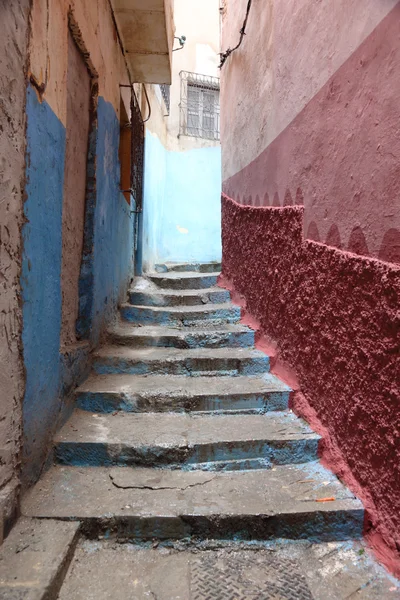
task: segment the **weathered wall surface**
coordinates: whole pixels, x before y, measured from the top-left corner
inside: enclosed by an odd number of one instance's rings
[[[63,347],[76,343],[76,323],[78,316],[78,306],[79,302],[78,285],[82,258],[85,212],[86,182],[87,160],[90,120],[91,80],[90,75],[83,57],[76,44],[70,31],[68,37],[67,98],[66,143],[64,177],[62,228],[63,243],[62,248],[62,322],[61,343]]]
[[[352,475],[352,483],[364,501],[374,524],[395,550],[400,528],[399,464],[400,460],[398,400],[400,396],[400,325],[398,311],[400,296],[400,269],[377,260],[363,258],[302,238],[304,207],[262,208],[242,206],[224,196],[223,201],[223,276],[227,285],[242,297],[247,313],[258,322],[259,335],[276,341],[281,358],[294,369],[299,379],[302,392],[326,429],[334,446],[339,451],[330,466],[342,475]]]
[[[400,214],[398,207],[400,188],[400,168],[398,159],[400,152],[399,120],[400,112],[394,91],[400,89],[400,75],[397,66],[400,56],[400,4],[393,1],[374,3],[326,3],[314,11],[314,19],[307,18],[312,10],[304,0],[294,7],[293,2],[265,4],[255,1],[250,15],[247,42],[224,66],[222,90],[223,106],[222,133],[226,149],[223,160],[224,191],[244,204],[278,206],[305,203],[304,234],[308,238],[364,255],[374,256],[386,261],[400,262]],[[224,39],[225,46],[233,34],[228,8]],[[252,89],[254,93],[245,98],[247,89]],[[236,9],[239,3],[231,2]]]
[[[118,157],[119,135],[120,84],[130,83],[115,30],[109,3],[104,0],[81,2],[72,5],[72,12],[68,13],[70,3],[62,0],[56,3],[33,0],[30,65],[31,73],[36,83],[46,85],[41,98],[31,84],[27,92],[27,145],[26,190],[22,284],[23,288],[23,347],[26,376],[26,391],[24,401],[24,436],[23,481],[27,486],[39,476],[68,394],[85,374],[88,366],[88,352],[99,341],[119,302],[124,297],[131,274],[133,230],[130,209],[119,189],[119,162]],[[79,47],[84,54],[87,66],[92,76],[91,98],[93,113],[89,138],[83,262],[80,266],[79,287],[79,334],[87,342],[61,348],[62,312],[62,278],[63,220],[69,216],[64,190],[67,114],[67,83],[69,26]],[[86,155],[82,147],[80,151],[82,163],[86,164]],[[75,257],[66,251],[65,264]],[[75,316],[69,324],[69,332],[73,331]],[[74,282],[79,274],[75,263]]]
[[[46,102],[39,103],[35,90],[29,86],[27,96],[27,157],[25,217],[27,221],[23,228],[23,265],[21,278],[23,294],[23,344],[26,375],[26,388],[24,402],[24,456],[23,475],[28,470],[33,479],[39,476],[42,466],[44,455],[51,440],[60,409],[58,396],[60,373],[61,292],[62,222],[65,140],[65,128]]]
[[[157,86],[148,91],[152,107],[152,115],[146,126],[146,144],[143,241],[144,270],[151,270],[155,263],[182,261],[193,262],[219,261],[221,256],[220,223],[221,155],[219,141],[179,135],[181,92],[180,74],[182,70],[200,74],[219,77],[219,0],[205,0],[200,4],[195,0],[174,0],[174,16],[177,35],[185,35],[187,39],[184,49],[173,53],[170,111],[169,116]],[[180,46],[175,39],[175,49]]]
[[[227,285],[237,292],[264,339],[268,339],[289,371],[296,374],[306,401],[295,406],[322,430],[331,466],[344,477],[365,502],[371,522],[390,550],[384,561],[399,573],[398,553],[400,537],[398,411],[400,392],[400,327],[398,314],[400,245],[400,108],[397,99],[399,90],[400,4],[397,0],[318,3],[318,7],[308,0],[281,2],[253,0],[244,43],[227,61],[222,71],[223,190],[227,195],[223,202],[223,276]],[[223,48],[235,45],[244,16],[244,3],[232,0],[226,3],[223,27]]]
[[[0,491],[19,475],[22,411],[22,402],[24,391],[24,378],[20,338],[22,325],[22,317],[19,280],[21,265],[21,230],[23,219],[23,194],[25,174],[25,87],[29,10],[30,0],[18,0],[10,4],[7,0],[0,0],[0,87],[1,91],[0,104],[0,365]],[[4,515],[0,514],[0,525]]]

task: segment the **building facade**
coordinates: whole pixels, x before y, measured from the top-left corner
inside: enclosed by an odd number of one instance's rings
[[[400,384],[398,303],[400,288],[400,174],[399,101],[400,4],[395,0],[380,2],[329,2],[252,0],[243,42],[227,59],[221,71],[223,198],[222,221],[224,281],[244,307],[249,321],[258,329],[259,345],[273,355],[276,369],[298,390],[292,405],[324,434],[323,459],[358,493],[367,510],[366,532],[388,566],[398,563],[400,525],[399,484],[399,412]],[[246,13],[246,1],[230,0],[223,2],[223,50],[237,46]]]
[[[172,86],[160,90],[160,86],[147,86],[151,112],[146,128],[145,171],[143,225],[143,265],[145,270],[151,270],[154,264],[168,262],[196,262],[219,261],[221,257],[220,210],[221,168],[219,92],[219,0],[174,0],[174,18],[177,38],[185,36],[186,40],[181,50],[179,40],[175,38],[174,51],[172,57]]]
[[[107,327],[115,317],[118,303],[124,299],[134,271],[135,219],[140,202],[131,184],[137,161],[132,151],[132,106],[139,107],[138,117],[143,133],[138,139],[144,141],[144,125],[140,111],[144,84],[170,84],[174,28],[172,3],[168,0],[155,0],[150,7],[137,0],[117,1],[19,0],[12,3],[0,1],[0,87],[0,214],[1,315],[0,348],[2,368],[0,378],[0,519],[7,532],[18,509],[18,493],[36,481],[49,460],[54,432],[68,415],[70,394],[90,370],[90,353],[105,335]],[[128,173],[128,189],[123,188]]]

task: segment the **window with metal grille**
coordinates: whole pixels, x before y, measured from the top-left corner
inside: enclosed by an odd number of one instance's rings
[[[219,91],[219,78],[181,71],[180,134],[184,135],[197,137],[214,140],[220,140],[220,114]]]

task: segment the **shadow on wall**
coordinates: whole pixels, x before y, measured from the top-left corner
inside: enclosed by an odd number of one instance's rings
[[[27,139],[25,223],[23,230],[23,259],[21,280],[23,305],[23,353],[26,376],[26,389],[23,409],[24,449],[22,478],[25,486],[35,481],[41,473],[63,405],[63,397],[86,374],[89,345],[73,349],[60,355],[62,224],[64,166],[66,137],[64,126],[45,101],[40,103],[33,88],[29,86],[27,92]],[[132,265],[133,229],[129,208],[119,189],[119,164],[118,160],[119,122],[112,106],[99,97],[97,141],[96,147],[97,183],[96,196],[92,198],[93,236],[90,241],[92,257],[91,266],[91,284],[93,291],[93,304],[87,312],[91,344],[97,343],[105,327],[113,316],[119,299],[124,295],[131,276]]]

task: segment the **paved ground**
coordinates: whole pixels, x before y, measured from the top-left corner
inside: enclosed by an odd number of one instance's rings
[[[400,597],[399,583],[388,578],[383,569],[378,567],[359,543],[320,543],[276,541],[259,548],[243,549],[233,546],[223,549],[190,551],[184,550],[179,551],[167,548],[143,549],[137,546],[85,541],[78,548],[60,596],[60,600],[143,600],[147,599],[168,600],[268,600],[295,600],[394,599]]]

